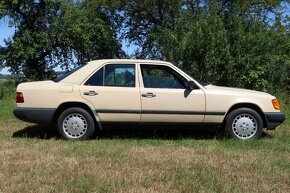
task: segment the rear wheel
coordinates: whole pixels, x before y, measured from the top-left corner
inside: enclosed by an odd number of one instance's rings
[[[70,140],[80,140],[89,139],[93,135],[95,128],[95,126],[94,121],[89,113],[85,110],[81,108],[75,107],[71,108],[69,108],[63,111],[60,115],[57,122],[57,127],[60,134],[62,138]]]
[[[254,110],[249,108],[239,108],[229,113],[226,119],[226,128],[228,132],[233,138],[245,140],[248,139],[254,139],[260,137],[262,133],[263,125],[262,119],[260,115]]]

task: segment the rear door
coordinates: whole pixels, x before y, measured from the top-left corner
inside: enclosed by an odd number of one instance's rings
[[[197,88],[193,90],[186,89],[185,85],[188,80],[171,67],[165,64],[156,65],[146,64],[140,64],[141,78],[140,91],[142,108],[141,121],[142,124],[155,123],[174,124],[187,123],[194,124],[199,123],[203,123],[204,119],[205,107],[205,95],[202,89]]]
[[[132,123],[138,123],[139,125],[140,119],[141,104],[140,97],[139,84],[137,84],[138,76],[136,72],[136,64],[106,64],[99,69],[91,76],[85,82],[80,88],[80,90],[82,97],[88,100],[94,105],[96,113],[97,113],[102,123],[113,123],[117,122]]]

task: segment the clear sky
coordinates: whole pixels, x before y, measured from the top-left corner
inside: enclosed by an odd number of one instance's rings
[[[8,27],[8,23],[6,19],[2,20],[4,19],[0,20],[0,44],[1,46],[5,46],[4,39],[11,38],[15,31],[15,28]],[[129,58],[134,52],[137,47],[134,45],[128,44],[130,43],[126,41],[122,41],[122,49],[128,54]],[[9,74],[8,69],[9,68],[3,68],[5,69],[0,69],[0,74]],[[56,68],[56,70],[61,70],[60,68]]]
[[[3,46],[5,45],[4,40],[5,39],[9,38],[10,37],[14,34],[14,30],[15,30],[14,28],[10,28],[9,29],[8,24],[6,20],[0,20],[0,45]],[[3,74],[7,74],[7,68],[0,70],[0,73]]]

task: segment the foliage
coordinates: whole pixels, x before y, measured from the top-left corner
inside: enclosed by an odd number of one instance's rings
[[[120,9],[124,15],[124,24],[125,32],[124,37],[137,44],[140,49],[135,53],[136,57],[143,58],[161,58],[161,54],[157,47],[155,39],[153,36],[158,32],[158,29],[170,28],[174,26],[175,20],[178,16],[182,5],[182,0],[126,0],[124,4]]]
[[[0,123],[2,119],[3,120],[11,119],[13,116],[13,109],[15,106],[15,98],[16,82],[12,79],[0,79]]]
[[[283,16],[283,4],[289,5],[288,1],[263,1],[259,0],[251,1],[221,1],[213,0],[203,1],[199,0],[191,1],[174,0],[168,1],[128,1],[127,6],[124,7],[125,13],[125,22],[128,29],[126,37],[141,47],[136,56],[141,57],[164,59],[173,62],[191,74],[193,77],[202,81],[222,85],[242,87],[261,90],[265,88],[269,90],[280,88],[290,90],[289,73],[290,75],[290,51],[289,18]]]
[[[22,72],[27,77],[33,79],[43,79],[51,76],[55,66],[60,65],[67,69],[72,63],[81,65],[90,60],[102,58],[108,58],[123,57],[124,53],[120,50],[121,46],[115,37],[115,32],[111,29],[111,24],[100,11],[90,12],[86,12],[86,7],[74,1],[54,1],[42,0],[38,1],[32,0],[17,0],[13,1],[7,0],[2,0],[1,3],[5,8],[0,17],[9,17],[10,23],[17,29],[12,38],[5,41],[6,47],[0,47],[0,62],[11,68],[12,72],[17,73]]]

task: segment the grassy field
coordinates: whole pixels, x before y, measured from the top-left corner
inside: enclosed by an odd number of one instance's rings
[[[114,130],[102,132],[100,140],[81,141],[73,142],[60,140],[55,137],[55,133],[48,128],[22,122],[13,118],[12,111],[14,104],[14,88],[1,86],[5,91],[0,100],[0,192],[145,192],[290,192],[290,118],[275,131],[266,131],[261,139],[250,141],[239,141],[217,137],[216,132],[209,132],[193,130],[189,131],[155,131],[154,129],[146,131],[127,130],[123,131]],[[283,111],[290,115],[289,99],[285,96]]]

